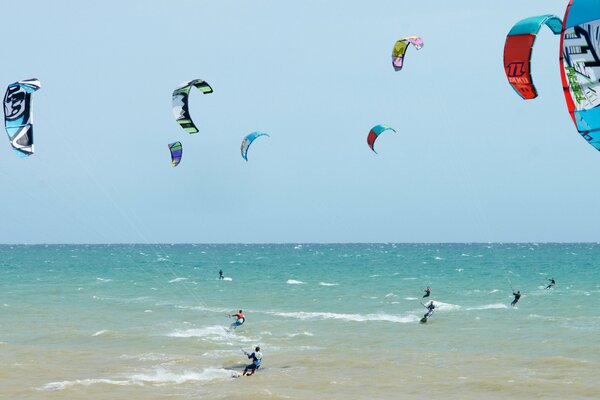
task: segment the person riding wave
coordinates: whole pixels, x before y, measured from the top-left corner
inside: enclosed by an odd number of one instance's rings
[[[545,289],[551,288],[555,286],[556,284],[555,279],[553,278],[549,278],[551,279],[547,279],[551,282],[550,283]]]
[[[431,293],[431,290],[429,286],[424,290],[425,294],[423,297],[424,298],[429,297]]]
[[[250,376],[253,374],[260,368],[263,355],[260,351],[260,347],[258,346],[257,345],[254,352],[250,354],[244,351],[244,354],[250,359],[252,359],[252,364],[246,366],[242,375],[243,376],[248,375],[246,376]]]
[[[520,291],[517,291],[516,294],[513,290],[513,296],[515,296],[514,300],[511,302],[511,306],[513,306],[514,307],[520,299],[521,296]]]
[[[242,310],[239,310],[239,312],[235,314],[231,315],[229,315],[230,319],[231,317],[235,317],[237,319],[229,326],[233,329],[237,328],[237,327],[242,325],[245,321],[245,317]]]
[[[427,312],[423,317],[425,319],[429,318],[433,313],[435,308],[436,308],[434,304],[433,300],[426,306],[422,304],[428,311]]]

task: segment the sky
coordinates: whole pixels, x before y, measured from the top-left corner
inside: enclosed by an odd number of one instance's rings
[[[34,94],[35,155],[20,159],[6,142],[0,149],[0,196],[4,211],[0,231],[0,243],[257,243],[344,242],[559,242],[600,241],[600,214],[593,209],[600,196],[600,155],[579,136],[569,116],[562,91],[558,58],[560,39],[544,27],[536,42],[531,67],[540,97],[524,102],[507,83],[502,63],[504,40],[513,24],[526,17],[544,14],[563,16],[568,0],[340,1],[276,1],[108,0],[97,2],[32,0],[27,2],[2,2],[5,53],[0,68],[0,87],[27,78],[39,78],[43,88]],[[171,109],[171,94],[176,85],[196,78],[208,81],[215,93],[190,92],[190,112],[200,132],[189,136],[175,121]],[[391,50],[397,38],[419,34],[426,44],[419,52],[409,47],[403,71],[395,72],[391,65]],[[397,129],[379,136],[375,155],[365,143],[369,129],[379,123]],[[246,163],[240,156],[240,142],[252,131],[268,132],[251,146]],[[178,167],[172,168],[167,143],[183,143],[183,160]]]

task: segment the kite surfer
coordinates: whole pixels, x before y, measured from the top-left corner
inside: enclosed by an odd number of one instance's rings
[[[429,297],[431,292],[429,285],[425,290],[424,289],[425,295],[424,294],[423,298]]]
[[[551,279],[547,279],[551,282],[550,283],[545,289],[548,289],[553,287],[557,284],[556,283],[554,278],[549,278]]]
[[[262,354],[259,346],[257,346],[254,352],[250,354],[243,350],[242,350],[246,356],[250,359],[252,359],[252,363],[246,366],[242,375],[243,376],[250,376],[256,372],[260,367],[261,366]]]
[[[225,278],[224,277],[222,269],[220,269],[219,272],[219,278],[217,279],[221,280]]]
[[[433,314],[435,307],[433,300],[427,305],[422,304],[424,303],[420,303],[428,310],[427,312],[423,317],[424,320],[426,320]]]
[[[511,302],[511,306],[513,306],[514,307],[520,299],[521,296],[520,291],[517,291],[516,294],[513,290],[513,296],[515,297],[513,301]]]
[[[242,310],[239,310],[239,312],[235,314],[231,315],[229,315],[230,319],[232,317],[236,317],[236,321],[235,321],[230,325],[231,329],[234,329],[243,324],[244,324],[245,320],[245,317]]]

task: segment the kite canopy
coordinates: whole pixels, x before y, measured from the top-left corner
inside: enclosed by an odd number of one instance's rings
[[[241,155],[244,160],[248,161],[247,156],[248,149],[255,139],[261,136],[265,136],[270,137],[267,133],[259,132],[254,132],[249,134],[243,139],[243,140],[241,144]]]
[[[192,86],[200,90],[205,94],[209,94],[214,91],[208,83],[200,79],[196,79],[191,81],[183,83],[174,90],[172,97],[172,108],[174,116],[183,129],[190,134],[199,132],[191,118],[189,111],[188,100],[190,90]]]
[[[424,45],[423,41],[420,37],[416,36],[409,36],[402,39],[398,40],[395,44],[393,48],[392,57],[392,64],[395,70],[395,71],[402,70],[404,58],[408,47],[411,42],[417,50],[421,49]]]
[[[385,125],[375,125],[370,131],[367,138],[367,142],[369,146],[373,152],[377,153],[374,148],[374,145],[376,140],[381,133],[387,130],[392,130],[390,131],[396,132],[394,129]]]
[[[561,37],[561,78],[568,109],[579,133],[596,149],[600,151],[600,43],[598,39],[598,33],[600,29],[600,0],[571,0],[566,10]]]
[[[531,75],[531,58],[533,46],[536,38],[542,26],[546,25],[557,36],[561,31],[562,21],[556,16],[548,14],[548,15],[537,16],[524,19],[516,23],[512,28],[508,34],[505,42],[504,53],[504,65],[505,71],[508,81],[516,92],[525,100],[537,97],[537,91],[533,83]]]
[[[182,156],[182,146],[181,142],[177,141],[168,145],[170,151],[171,157],[172,166],[175,167],[180,163]]]
[[[29,156],[34,153],[33,137],[33,121],[31,105],[31,94],[41,88],[41,84],[39,80],[35,79],[26,79],[14,83],[8,86],[4,99],[4,106],[5,126],[11,145],[17,154],[23,157]]]

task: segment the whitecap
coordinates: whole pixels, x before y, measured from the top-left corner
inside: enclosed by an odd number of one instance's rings
[[[360,322],[371,321],[381,321],[403,323],[407,323],[414,322],[419,319],[417,316],[413,315],[404,316],[392,315],[384,313],[370,314],[348,314],[324,312],[266,312],[269,314],[289,318],[293,318],[302,320],[319,319],[323,320],[332,319],[338,319],[346,321]]]
[[[436,306],[436,310],[445,311],[455,311],[461,309],[462,307],[458,305],[436,301],[434,301],[434,305]]]
[[[319,285],[324,286],[336,286],[340,284],[336,283],[333,283],[319,282]]]
[[[36,389],[42,391],[57,391],[66,389],[75,386],[75,385],[88,386],[95,384],[106,384],[117,385],[122,386],[135,384],[140,385],[138,383],[131,382],[127,380],[98,379],[81,379],[81,380],[54,382],[48,383],[41,387]]]
[[[418,300],[418,298],[412,297],[405,297],[404,300],[415,301],[413,300]]]
[[[186,280],[189,278],[179,277],[177,278],[175,278],[167,282],[170,283],[174,283]]]
[[[227,281],[231,281],[234,280],[230,277],[225,277],[221,280]]]
[[[97,277],[96,280],[102,282],[111,282],[114,280],[110,279]]]
[[[290,279],[285,283],[290,284],[303,284],[306,283],[298,280]]]
[[[230,343],[235,341],[240,342],[252,342],[257,340],[234,333],[237,331],[218,325],[201,328],[195,328],[183,330],[179,329],[167,334],[168,337],[181,338],[201,338],[217,342],[226,342]]]
[[[179,372],[170,371],[163,368],[158,368],[153,371],[146,373],[139,373],[128,376],[133,382],[138,383],[165,384],[171,383],[174,384],[179,384],[196,381],[197,382],[203,382],[221,379],[226,379],[240,376],[239,372],[222,368],[208,367],[199,372],[190,370],[186,370]]]
[[[443,260],[445,259],[438,256],[435,256],[434,259],[437,260]]]
[[[103,335],[111,331],[104,329],[99,331],[98,331],[92,335],[94,337]]]
[[[508,308],[508,306],[504,304],[500,303],[496,303],[492,304],[489,304],[475,307],[465,308],[468,310],[477,310],[496,309],[504,309]]]
[[[287,334],[288,337],[293,338],[299,336],[306,336],[313,337],[314,335],[314,334],[304,331],[306,332],[296,333]]]

